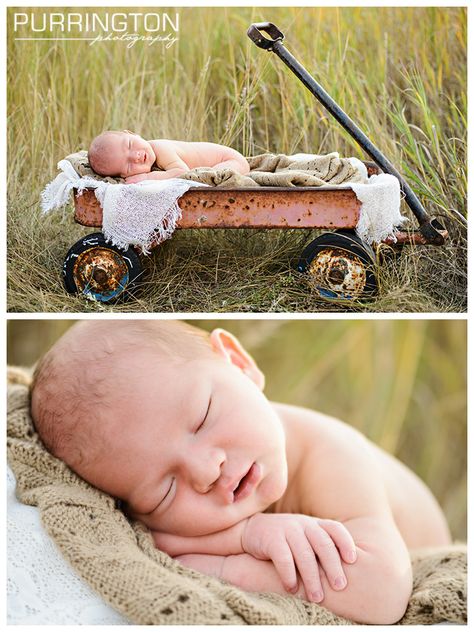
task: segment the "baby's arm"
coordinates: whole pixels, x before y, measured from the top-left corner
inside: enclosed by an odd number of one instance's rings
[[[242,175],[247,175],[250,171],[250,167],[248,161],[238,152],[230,148],[226,148],[227,152],[226,158],[217,164],[212,167],[215,169],[230,169]]]
[[[411,568],[404,544],[395,526],[378,518],[372,519],[362,518],[349,521],[346,525],[353,535],[356,542],[357,560],[356,564],[343,564],[344,572],[347,579],[347,587],[343,590],[336,590],[329,580],[321,565],[316,566],[324,593],[324,599],[320,604],[336,614],[360,623],[375,624],[393,624],[403,616],[412,588]],[[205,574],[216,576],[245,590],[257,592],[272,592],[283,595],[289,594],[273,562],[259,559],[246,553],[227,555],[196,553],[179,554],[175,558],[182,564]],[[304,583],[299,576],[298,590],[292,595],[310,601]]]
[[[322,440],[323,448],[318,450],[318,460],[311,449],[301,465],[299,472],[303,513],[321,515],[339,520],[348,528],[357,546],[357,563],[345,568],[349,586],[343,591],[338,593],[334,591],[323,577],[324,599],[321,604],[336,613],[359,622],[376,623],[393,623],[403,616],[412,590],[412,569],[407,547],[394,520],[386,489],[383,483],[384,477],[373,449],[361,434],[332,419]]]
[[[136,175],[125,178],[125,184],[135,184],[142,181],[147,180],[162,180],[169,179],[181,176],[189,170],[188,168],[177,167],[164,171],[149,171],[151,172]]]
[[[363,533],[357,551],[357,563],[343,566],[349,584],[344,591],[334,591],[321,567],[319,573],[324,592],[324,600],[319,604],[336,614],[360,623],[375,624],[393,624],[403,616],[411,590],[411,568],[404,563],[403,550],[393,544],[397,541],[390,529],[386,530],[384,538],[380,526],[361,521],[348,525],[357,541],[359,532]],[[288,594],[272,562],[257,559],[247,553],[227,556],[199,554],[186,554],[175,557],[179,562],[202,573],[218,577],[248,591],[257,592],[273,592],[284,596]],[[309,601],[301,580],[295,596]],[[369,532],[375,535],[369,539],[365,536]]]
[[[250,592],[271,592],[288,596],[280,578],[272,562],[259,560],[246,553],[226,556],[221,555],[191,554],[178,555],[175,559],[185,566],[198,571],[204,574],[214,576]],[[307,600],[304,588],[301,581],[298,590],[293,596]]]
[[[313,517],[294,514],[271,514],[257,513],[225,530],[202,536],[186,537],[156,532],[152,532],[156,546],[173,556],[189,554],[229,555],[247,553],[259,560],[271,560],[286,590],[295,594],[298,589],[298,571],[310,600],[319,602],[323,599],[323,595],[318,568],[322,567],[334,590],[343,590],[347,583],[342,566],[341,559],[351,564],[356,561],[355,545],[347,529],[340,523],[330,520],[320,520]]]

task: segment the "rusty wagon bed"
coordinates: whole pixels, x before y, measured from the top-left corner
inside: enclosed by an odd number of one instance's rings
[[[177,201],[183,214],[177,225],[177,229],[200,228],[328,229],[336,232],[323,234],[311,242],[302,253],[298,266],[300,272],[307,272],[321,296],[328,298],[356,298],[376,290],[376,281],[373,269],[374,258],[371,249],[361,242],[354,231],[359,220],[361,204],[351,188],[327,187],[264,187],[229,189],[198,187],[189,190]],[[72,292],[81,292],[89,298],[105,302],[114,299],[125,290],[129,291],[142,273],[137,251],[132,248],[124,251],[106,242],[101,233],[95,233],[78,241],[68,252],[63,269],[67,289]],[[92,189],[85,189],[82,194],[74,193],[75,220],[84,226],[102,228],[102,209]],[[426,244],[428,239],[419,231],[397,231],[396,243]],[[381,172],[374,163],[366,163],[370,175]],[[390,237],[385,243],[395,243]]]

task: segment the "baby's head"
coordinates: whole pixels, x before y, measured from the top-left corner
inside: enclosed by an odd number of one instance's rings
[[[248,516],[265,509],[283,495],[288,480],[283,426],[273,407],[263,394],[263,376],[253,360],[232,335],[219,328],[208,334],[197,328],[177,321],[123,320],[88,320],[73,326],[53,347],[39,363],[32,386],[31,409],[36,429],[48,449],[91,484],[123,501],[129,514],[152,528],[180,535],[201,535],[226,528]]]
[[[150,143],[136,134],[123,129],[123,131],[107,131],[94,138],[88,150],[88,157],[91,168],[99,175],[125,178],[131,176],[150,172],[152,167],[156,160],[156,156]]]

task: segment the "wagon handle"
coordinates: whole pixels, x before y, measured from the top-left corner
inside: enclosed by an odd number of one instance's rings
[[[273,23],[267,22],[255,23],[250,26],[247,32],[249,38],[259,47],[263,49],[270,50],[277,41],[281,41],[285,38],[283,34]],[[263,31],[269,35],[271,39],[268,38],[262,35],[261,31]]]
[[[283,33],[273,24],[269,22],[252,24],[246,33],[252,41],[258,46],[276,54],[302,82],[305,86],[356,141],[359,145],[376,163],[384,172],[393,175],[397,178],[408,205],[418,220],[421,232],[429,244],[442,245],[445,241],[446,231],[438,220],[429,216],[417,196],[403,177],[362,131],[308,72],[288,51],[282,42],[284,38]],[[263,36],[261,31],[268,33],[272,39]]]

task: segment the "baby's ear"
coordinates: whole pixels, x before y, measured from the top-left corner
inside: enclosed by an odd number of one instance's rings
[[[254,382],[260,390],[264,390],[265,380],[264,375],[258,367],[254,360],[243,347],[236,337],[225,330],[219,328],[212,331],[210,335],[210,340],[212,348],[218,355],[238,368]]]

